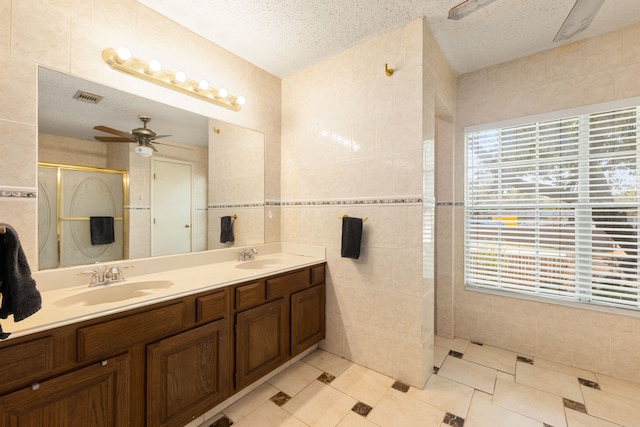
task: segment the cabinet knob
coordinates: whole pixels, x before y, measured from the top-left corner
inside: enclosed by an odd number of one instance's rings
[[[189,224],[185,224],[185,228],[190,228],[190,225]]]
[[[108,365],[108,360],[105,360],[101,361],[101,366],[105,366]]]
[[[40,388],[40,384],[37,382],[36,382],[31,385],[32,390],[36,391],[37,390]]]

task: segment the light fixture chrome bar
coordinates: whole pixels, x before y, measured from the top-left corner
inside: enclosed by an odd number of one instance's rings
[[[591,23],[604,2],[604,0],[577,0],[554,39],[553,41],[557,42],[568,39],[587,28]]]
[[[477,10],[495,1],[496,0],[466,0],[450,9],[448,15],[448,19],[459,20],[467,16]]]
[[[155,84],[178,91],[185,94],[234,111],[240,111],[246,101],[244,97],[231,95],[226,89],[222,88],[217,89],[211,87],[204,81],[197,81],[187,78],[183,72],[174,72],[161,68],[158,62],[153,60],[148,64],[143,60],[127,55],[124,56],[118,53],[120,49],[107,48],[102,53],[102,57],[106,64],[116,70]]]

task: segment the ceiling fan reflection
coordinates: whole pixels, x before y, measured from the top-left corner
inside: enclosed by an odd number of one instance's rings
[[[158,142],[157,139],[172,136],[170,135],[158,135],[153,131],[147,127],[147,123],[152,119],[148,116],[138,116],[143,123],[143,127],[134,129],[129,133],[101,125],[94,126],[94,129],[117,136],[93,136],[96,140],[107,143],[138,143],[134,150],[139,156],[147,157],[158,151],[153,144],[163,145],[188,150],[191,148]]]

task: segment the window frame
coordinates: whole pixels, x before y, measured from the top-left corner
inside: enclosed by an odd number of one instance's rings
[[[593,308],[607,311],[620,309],[633,315],[640,315],[640,290],[636,290],[636,306],[626,305],[618,305],[614,303],[598,301],[590,301],[589,296],[595,287],[589,285],[585,290],[578,279],[575,280],[573,297],[569,297],[565,295],[555,296],[549,293],[539,293],[528,291],[520,292],[511,288],[505,290],[501,288],[491,286],[485,287],[469,283],[469,260],[468,251],[470,227],[469,212],[474,208],[469,205],[468,191],[470,166],[469,161],[468,139],[470,134],[495,129],[502,129],[534,123],[565,119],[572,117],[582,117],[578,120],[586,120],[588,125],[589,115],[602,112],[633,107],[637,107],[636,124],[636,154],[635,163],[636,181],[640,180],[640,106],[640,96],[623,100],[587,106],[574,109],[564,110],[479,125],[466,127],[464,131],[465,142],[464,147],[465,153],[464,182],[465,216],[463,237],[465,246],[464,255],[464,281],[465,289],[493,294],[534,300],[549,303],[556,303],[584,308]],[[584,135],[581,135],[580,147],[589,146],[589,138],[584,142]],[[526,207],[536,209],[541,206],[538,202]],[[594,221],[591,215],[592,210],[589,215],[589,228]],[[636,186],[637,191],[640,192],[640,186]],[[586,161],[590,161],[591,157],[587,156]],[[636,264],[636,268],[640,270],[640,265]],[[535,146],[538,147],[538,139]],[[636,289],[640,289],[639,284]]]

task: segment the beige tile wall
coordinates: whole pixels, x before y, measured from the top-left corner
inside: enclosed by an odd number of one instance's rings
[[[434,174],[434,111],[438,92],[452,107],[455,93],[455,78],[423,21],[419,20],[357,46],[288,77],[283,80],[282,191],[282,240],[327,246],[328,270],[327,303],[327,338],[323,345],[327,350],[411,384],[422,387],[432,370],[434,299],[433,258]],[[340,257],[341,217],[346,215],[365,218],[361,257],[357,260]],[[385,63],[396,71],[388,78],[384,72]],[[375,203],[394,199],[397,203]]]
[[[89,2],[58,0],[0,0],[0,145],[3,155],[3,164],[16,166],[0,170],[0,188],[14,186],[35,189],[37,185],[36,115],[37,111],[37,66],[41,65],[211,117],[262,131],[266,134],[267,176],[266,188],[268,196],[277,200],[280,195],[280,79],[275,77],[141,5],[134,0],[96,0]],[[100,58],[103,48],[127,45],[135,56],[147,59],[156,57],[170,69],[180,68],[197,78],[207,78],[213,85],[224,86],[232,93],[244,95],[248,101],[240,114],[130,77],[109,69]],[[36,202],[0,196],[0,221],[10,223],[17,228],[31,264],[36,264]],[[269,230],[268,235],[272,238],[280,233]],[[270,227],[280,227],[276,222],[269,222]]]
[[[472,125],[632,97],[640,96],[640,25],[625,29],[463,75],[458,78],[457,116],[454,154],[439,171],[438,182],[444,187],[449,181],[454,183],[453,202],[463,202],[464,127]],[[454,301],[438,300],[438,319],[447,317],[450,310],[454,310],[456,336],[505,348],[528,355],[547,359],[640,382],[640,318],[623,314],[614,314],[465,291],[463,284],[463,206],[454,206],[453,211],[452,257],[447,260],[440,257],[438,267],[447,270],[437,277],[455,284]]]

